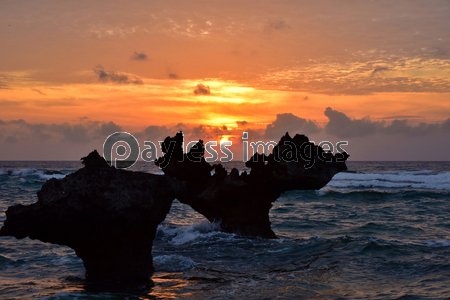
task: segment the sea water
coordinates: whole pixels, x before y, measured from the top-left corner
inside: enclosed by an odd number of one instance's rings
[[[350,172],[338,173],[327,186],[317,191],[288,191],[274,203],[270,213],[272,228],[279,238],[275,240],[253,239],[220,232],[217,224],[211,224],[188,206],[175,201],[165,221],[159,226],[152,251],[156,271],[150,284],[126,289],[97,290],[85,284],[83,263],[70,248],[29,239],[18,240],[12,237],[0,237],[0,299],[276,299],[442,299],[450,297],[450,162],[347,162]],[[79,162],[0,162],[0,225],[4,222],[7,206],[18,204],[30,204],[37,201],[36,193],[45,181],[52,177],[61,178],[83,166]],[[162,172],[150,163],[138,163],[132,169],[154,173]],[[242,162],[229,162],[226,168],[236,167],[242,171],[246,169]],[[63,174],[46,174],[55,169]]]

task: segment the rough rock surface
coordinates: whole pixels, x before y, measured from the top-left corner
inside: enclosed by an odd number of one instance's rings
[[[178,198],[180,202],[190,205],[193,209],[202,214],[211,222],[220,222],[221,230],[246,236],[266,238],[277,238],[270,226],[269,211],[274,201],[285,191],[292,190],[319,189],[326,185],[336,173],[347,169],[345,161],[348,157],[347,153],[338,154],[325,153],[322,148],[311,143],[305,135],[297,135],[292,138],[286,133],[268,157],[262,154],[255,154],[245,165],[251,169],[250,174],[244,173],[240,175],[238,169],[232,169],[229,175],[221,164],[211,166],[205,161],[203,141],[201,140],[186,154],[182,153],[183,135],[180,131],[176,136],[165,138],[165,149],[170,149],[170,143],[174,144],[173,151],[166,151],[163,157],[159,158],[155,163],[163,169],[164,173],[186,182],[187,193]],[[215,174],[210,175],[213,169]]]
[[[6,212],[7,219],[0,231],[0,235],[21,238],[28,237],[71,247],[82,260],[86,269],[87,280],[121,282],[130,280],[134,282],[148,280],[153,270],[151,250],[157,227],[165,218],[175,197],[184,192],[183,183],[168,176],[161,176],[139,172],[120,170],[110,167],[95,150],[82,160],[86,167],[61,179],[49,179],[38,193],[38,201],[30,205],[16,205],[8,208]]]
[[[255,154],[246,164],[252,170],[248,175],[233,168],[229,174],[221,164],[211,165],[205,161],[203,141],[199,141],[187,154],[183,152],[183,135],[180,131],[175,137],[167,137],[164,142],[165,147],[164,156],[154,162],[163,169],[165,176],[121,170],[112,167],[95,151],[82,159],[85,167],[61,179],[52,179],[46,182],[38,193],[38,202],[30,205],[16,205],[8,208],[6,212],[7,219],[0,231],[0,236],[28,237],[71,247],[84,262],[87,280],[113,282],[131,281],[135,283],[147,280],[153,271],[151,251],[157,227],[165,218],[175,198],[191,207],[212,222],[218,221],[223,231],[252,237],[277,238],[270,226],[269,211],[274,201],[285,191],[299,189],[320,189],[329,182],[336,173],[346,170],[345,161],[349,156],[345,153],[333,155],[310,143],[306,136],[297,135],[292,138],[286,133],[270,155]]]

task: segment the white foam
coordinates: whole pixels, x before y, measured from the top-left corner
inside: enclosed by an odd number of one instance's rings
[[[433,171],[405,171],[391,172],[369,173],[353,173],[341,172],[335,175],[333,179],[342,180],[375,180],[404,181],[414,182],[437,181],[450,181],[450,172],[436,173]]]
[[[38,171],[37,169],[29,168],[27,169],[23,169],[13,170],[11,174],[11,175],[16,176],[27,176],[36,174]]]
[[[202,237],[209,237],[213,234],[217,233],[220,226],[218,223],[213,223],[206,222],[197,224],[186,227],[172,228],[173,227],[159,226],[157,231],[162,231],[168,238],[168,243],[175,245],[181,245],[189,243],[193,243],[197,240]]]
[[[20,183],[26,184],[25,183],[31,182],[23,178],[21,178],[19,179]]]
[[[67,175],[63,174],[45,174],[46,171],[32,168],[28,168],[26,169],[22,169],[12,170],[11,175],[14,176],[30,176],[35,175],[39,176],[39,178],[44,180],[48,180],[52,178],[61,179],[65,177]],[[7,171],[1,170],[0,175],[4,175],[9,173]]]
[[[373,173],[350,173],[342,172],[335,175],[332,181],[329,182],[327,186],[335,188],[401,188],[424,189],[450,190],[450,172],[437,173],[433,171],[422,170],[424,171],[403,171],[395,172]]]
[[[357,193],[378,193],[393,194],[401,192],[403,190],[397,189],[387,189],[387,187],[380,187],[368,188],[360,187],[357,189],[351,187],[347,185],[339,187],[332,187],[328,185],[323,188],[319,190],[315,190],[316,195],[320,197],[326,196],[330,193],[334,193],[332,192],[344,194]]]

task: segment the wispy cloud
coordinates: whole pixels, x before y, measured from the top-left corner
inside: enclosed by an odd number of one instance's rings
[[[350,60],[346,61],[326,60],[317,60],[305,63],[301,66],[290,67],[283,70],[272,71],[258,77],[259,80],[251,82],[261,88],[297,91],[333,95],[366,95],[376,93],[392,92],[443,93],[450,92],[450,79],[446,70],[450,69],[450,59],[442,59],[438,60],[428,58],[391,56],[381,53],[377,56],[367,57],[360,53]],[[379,66],[380,62],[391,67]]]
[[[40,90],[36,88],[32,88],[31,90],[36,92],[41,95],[46,95],[46,93],[45,93]]]
[[[269,33],[273,31],[280,31],[285,30],[290,28],[290,27],[285,20],[281,18],[276,18],[278,19],[272,19],[267,21],[265,25],[264,30],[265,32]]]
[[[147,60],[148,58],[146,54],[144,53],[142,53],[134,52],[133,56],[131,58],[132,60],[143,61]]]
[[[388,67],[382,67],[378,66],[372,71],[371,75],[373,76],[377,74],[378,73],[382,73],[390,70],[389,69]]]
[[[12,107],[19,106],[25,103],[25,101],[21,101],[7,100],[0,100],[0,106],[5,108],[8,107]]]

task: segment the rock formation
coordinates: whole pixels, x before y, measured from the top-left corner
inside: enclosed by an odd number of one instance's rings
[[[46,182],[38,193],[38,201],[30,205],[16,205],[8,208],[6,212],[7,219],[0,231],[1,236],[13,236],[20,239],[28,236],[29,238],[71,247],[83,261],[87,279],[92,281],[119,282],[128,281],[139,282],[147,280],[153,271],[151,250],[157,227],[165,218],[170,209],[173,200],[185,191],[182,182],[167,176],[160,176],[146,173],[121,170],[110,167],[95,150],[82,160],[86,167],[61,179],[51,179]]]
[[[83,158],[84,167],[62,179],[51,179],[44,184],[38,194],[38,201],[30,205],[16,205],[8,208],[6,212],[7,219],[0,231],[0,236],[28,237],[71,247],[83,261],[88,279],[94,281],[120,282],[127,281],[139,282],[148,279],[153,271],[151,250],[157,227],[165,218],[175,198],[191,207],[212,222],[218,221],[223,231],[252,237],[277,238],[270,226],[269,211],[274,201],[285,191],[299,189],[319,189],[328,183],[337,172],[346,170],[345,160],[349,156],[345,153],[333,155],[310,143],[306,136],[297,135],[292,138],[286,133],[269,156],[256,153],[246,164],[252,171],[248,174],[233,168],[229,174],[221,164],[211,166],[205,161],[203,141],[199,141],[187,154],[183,152],[183,135],[180,131],[175,137],[167,137],[164,142],[164,156],[154,162],[164,170],[165,176],[121,170],[112,167],[95,151]]]
[[[166,174],[186,182],[187,192],[177,199],[183,203],[190,205],[193,209],[202,214],[211,222],[215,221],[220,222],[221,229],[226,232],[237,233],[246,236],[266,238],[277,238],[270,226],[269,211],[273,203],[284,191],[293,190],[312,190],[319,189],[326,185],[336,173],[347,169],[345,161],[348,157],[347,153],[338,153],[334,155],[326,152],[320,147],[310,143],[308,138],[303,135],[297,135],[292,138],[286,133],[268,157],[263,154],[255,154],[245,165],[251,169],[250,174],[244,173],[240,175],[238,170],[234,169],[228,174],[221,164],[211,166],[204,160],[204,148],[202,139],[192,148],[188,154],[183,154],[183,135],[180,131],[174,138],[167,137],[164,142],[165,155],[155,162]],[[215,174],[210,175],[213,169]]]

